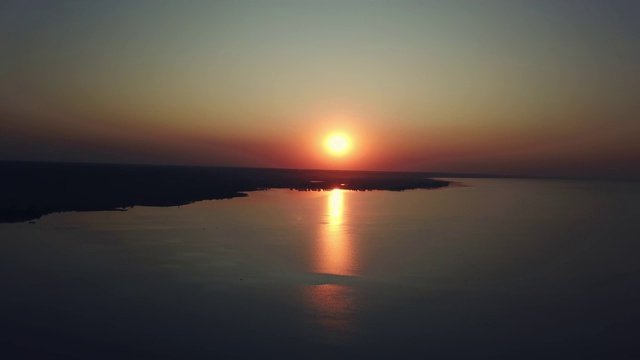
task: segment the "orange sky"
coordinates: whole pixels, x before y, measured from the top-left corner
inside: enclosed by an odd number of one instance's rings
[[[236,1],[146,4],[115,1],[108,4],[88,2],[6,1],[0,8],[0,160],[28,160],[106,162],[481,173],[538,176],[640,177],[640,98],[640,48],[638,41],[637,7],[621,2],[573,1],[527,1],[474,3],[389,1],[306,2],[302,1]],[[324,149],[325,136],[340,130],[352,138],[351,152],[337,158]]]

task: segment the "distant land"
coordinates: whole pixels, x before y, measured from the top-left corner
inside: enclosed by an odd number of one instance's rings
[[[318,191],[339,188],[349,190],[383,190],[400,191],[412,189],[433,189],[448,186],[451,182],[432,179],[426,173],[326,170],[312,170],[249,168],[105,164],[54,163],[36,162],[0,162],[0,222],[21,222],[36,219],[51,213],[67,211],[91,211],[123,209],[134,206],[176,206],[203,200],[222,199],[247,196],[246,192],[270,189],[289,189],[303,191]]]

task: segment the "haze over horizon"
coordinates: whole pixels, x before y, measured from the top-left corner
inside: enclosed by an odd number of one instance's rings
[[[640,178],[640,22],[640,3],[633,1],[392,1],[225,1],[155,2],[9,1],[0,3],[0,160],[94,162],[474,173],[537,176]],[[349,152],[335,157],[324,149],[325,138],[336,131],[349,135]]]

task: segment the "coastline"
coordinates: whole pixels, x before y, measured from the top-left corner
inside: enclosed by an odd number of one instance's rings
[[[0,223],[24,222],[34,220],[51,213],[70,211],[98,211],[121,210],[135,206],[177,206],[205,200],[217,200],[248,196],[247,192],[271,189],[288,189],[302,191],[321,191],[339,188],[344,190],[365,191],[379,190],[398,191],[417,189],[434,189],[449,186],[451,182],[429,178],[420,173],[331,170],[309,170],[254,168],[208,167],[94,164],[50,163],[9,162],[0,164],[4,176],[0,178]]]

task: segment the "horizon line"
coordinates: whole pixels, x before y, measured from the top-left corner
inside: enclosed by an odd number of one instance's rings
[[[38,160],[0,160],[0,164],[7,163],[48,164],[69,165],[90,165],[113,166],[136,166],[159,167],[192,168],[218,168],[241,169],[276,170],[312,171],[353,172],[382,173],[415,174],[424,174],[430,177],[461,178],[513,179],[548,180],[566,180],[599,181],[634,182],[640,181],[640,178],[630,177],[615,177],[611,178],[605,177],[583,177],[551,175],[520,175],[477,173],[466,173],[439,171],[408,171],[386,170],[337,169],[290,168],[280,167],[241,166],[223,165],[201,165],[142,163],[137,163],[95,162],[56,161]]]

